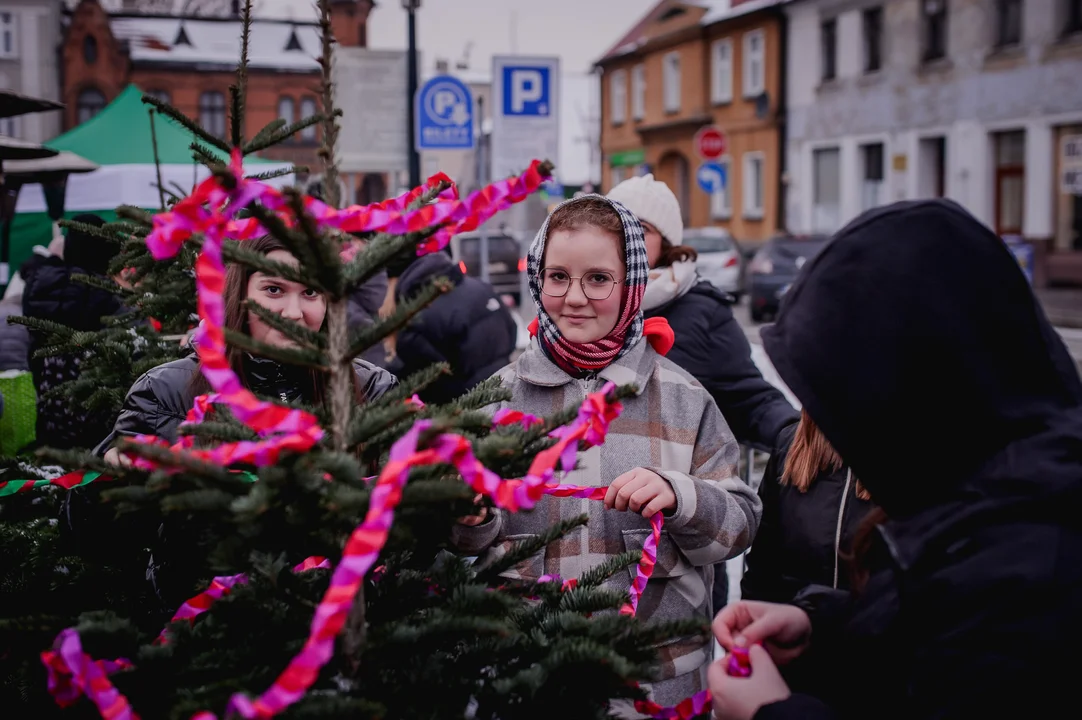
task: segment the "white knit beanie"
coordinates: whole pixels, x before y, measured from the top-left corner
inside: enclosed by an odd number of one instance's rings
[[[672,245],[682,245],[683,225],[681,209],[677,198],[668,186],[663,182],[655,180],[652,174],[626,179],[610,190],[607,197],[620,203],[637,216],[640,221],[653,225]]]

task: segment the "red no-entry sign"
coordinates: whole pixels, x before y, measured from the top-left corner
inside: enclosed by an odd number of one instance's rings
[[[727,145],[726,136],[719,127],[713,125],[701,128],[696,134],[694,141],[696,152],[703,160],[713,160],[719,158],[725,154],[727,149]]]

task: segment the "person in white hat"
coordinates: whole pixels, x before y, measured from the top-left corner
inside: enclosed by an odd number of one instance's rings
[[[752,359],[750,346],[730,307],[734,299],[699,276],[696,269],[697,253],[693,248],[682,246],[683,224],[679,201],[667,185],[649,174],[627,179],[610,190],[608,197],[620,203],[637,216],[643,227],[650,270],[642,307],[646,318],[661,316],[668,321],[675,334],[675,343],[667,357],[693,375],[711,394],[738,441],[768,452],[773,449],[781,430],[799,420],[799,414],[779,390],[765,380]],[[722,567],[715,573],[714,612],[720,610],[727,598],[727,576]]]

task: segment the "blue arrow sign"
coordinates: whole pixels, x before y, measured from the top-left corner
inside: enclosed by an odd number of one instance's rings
[[[707,162],[699,166],[696,176],[699,187],[706,193],[712,195],[724,191],[727,183],[726,170],[724,166],[718,163]]]
[[[418,92],[416,99],[416,112],[417,124],[415,136],[416,150],[468,150],[474,148],[474,110],[472,93],[466,85],[456,78],[444,75],[435,77],[426,82]]]

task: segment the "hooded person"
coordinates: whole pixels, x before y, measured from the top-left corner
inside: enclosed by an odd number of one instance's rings
[[[1082,523],[1082,382],[1068,352],[1003,241],[954,202],[937,200],[899,203],[868,212],[843,229],[791,286],[775,326],[763,330],[764,346],[778,372],[880,509],[869,515],[865,536],[854,541],[860,592],[855,598],[809,587],[788,606],[742,602],[722,610],[714,630],[723,647],[750,642],[753,682],[710,670],[718,718],[905,717],[1053,717],[1074,702],[1076,663],[1058,658],[1082,641]],[[837,686],[821,688],[827,704],[789,691],[773,669],[771,658],[827,666]]]
[[[576,529],[504,575],[514,579],[535,580],[548,573],[570,580],[626,551],[639,551],[651,532],[648,518],[661,511],[665,518],[654,572],[638,607],[642,620],[710,619],[714,564],[745,550],[755,532],[760,510],[758,496],[736,476],[738,445],[708,392],[690,375],[658,353],[673,341],[667,327],[645,329],[640,304],[646,284],[647,264],[641,224],[622,205],[599,195],[586,195],[557,205],[535,238],[527,257],[530,290],[538,314],[535,337],[520,358],[497,374],[513,396],[497,407],[544,415],[577,406],[607,383],[636,385],[636,394],[624,400],[622,413],[611,425],[604,444],[581,452],[579,468],[562,474],[562,484],[608,488],[604,503],[574,498],[543,497],[532,512],[514,513],[484,509],[457,524],[452,539],[462,552],[502,552],[517,540],[543,533],[557,522],[589,513],[589,523]],[[660,679],[650,690],[652,699],[666,706],[702,690],[712,647],[703,637],[684,637],[662,646]],[[634,567],[607,580],[605,585],[627,593],[635,572]]]
[[[490,284],[464,273],[452,260],[448,252],[436,252],[418,256],[411,249],[399,254],[387,264],[388,276],[395,281],[393,292],[395,305],[409,300],[438,278],[446,278],[452,287],[413,317],[396,335],[395,356],[387,368],[398,377],[406,377],[437,363],[447,363],[449,371],[419,392],[419,397],[426,403],[446,404],[467,392],[509,363],[516,346],[517,328],[509,310],[497,296]]]
[[[103,318],[117,314],[122,308],[120,297],[114,293],[75,281],[71,276],[81,274],[107,278],[110,264],[119,251],[119,244],[72,226],[63,242],[63,258],[52,255],[42,260],[26,273],[22,302],[23,316],[55,322],[80,331],[95,332],[103,327]],[[37,438],[39,443],[56,448],[92,447],[108,433],[109,419],[92,417],[72,407],[63,399],[45,396],[55,387],[78,378],[81,357],[73,354],[33,359],[33,354],[48,342],[43,332],[31,331],[30,367],[38,393]],[[97,228],[106,224],[98,215],[81,214],[72,218],[75,222]]]

